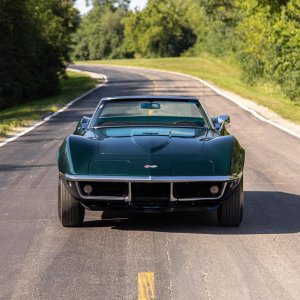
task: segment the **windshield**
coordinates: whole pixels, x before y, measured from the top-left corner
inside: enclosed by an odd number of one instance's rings
[[[104,106],[102,110],[100,115],[101,117],[122,116],[171,116],[198,117],[202,117],[202,116],[195,102],[187,102],[155,101],[151,102],[147,101],[135,101],[128,100],[124,101],[115,101],[107,102]]]
[[[116,100],[104,101],[100,106],[94,116],[90,126],[95,127],[103,125],[132,124],[181,124],[188,123],[191,125],[203,126],[208,127],[208,122],[205,113],[198,100],[164,100],[156,99],[146,100],[142,99],[140,100]]]
[[[110,137],[123,137],[151,135],[160,136],[180,137],[184,138],[188,138],[206,136],[208,132],[207,128],[180,128],[175,127],[171,128],[157,127],[148,127],[144,127],[136,128],[132,127],[104,128],[97,128],[97,135],[105,138]]]

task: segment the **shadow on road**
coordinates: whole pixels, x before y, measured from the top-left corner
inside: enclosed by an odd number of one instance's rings
[[[249,191],[245,193],[245,202],[244,219],[239,228],[230,228],[219,227],[215,212],[185,213],[161,214],[149,214],[122,212],[103,212],[101,220],[92,220],[84,222],[84,227],[110,227],[115,230],[153,231],[164,232],[196,233],[207,234],[232,234],[236,235],[251,234],[273,234],[296,233],[300,231],[300,196],[281,192],[269,192]]]
[[[14,172],[24,170],[33,169],[44,168],[53,167],[57,165],[55,164],[50,163],[46,164],[29,164],[25,165],[17,164],[6,164],[0,165],[0,172],[9,172],[7,173]]]

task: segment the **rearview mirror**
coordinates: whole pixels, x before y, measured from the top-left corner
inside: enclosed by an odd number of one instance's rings
[[[144,102],[140,104],[140,108],[143,109],[160,109],[160,105],[159,103],[149,102]]]

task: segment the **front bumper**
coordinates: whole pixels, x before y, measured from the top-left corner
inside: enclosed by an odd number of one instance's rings
[[[86,208],[94,210],[100,210],[123,209],[142,211],[158,211],[162,212],[179,211],[206,210],[215,210],[225,199],[229,197],[231,193],[239,183],[243,173],[227,176],[210,176],[156,177],[139,177],[117,176],[102,176],[78,175],[64,174],[60,173],[60,177],[71,194],[75,198],[83,204]],[[174,193],[174,186],[178,183],[217,183],[220,187],[220,192],[215,196],[178,197]],[[96,196],[84,194],[80,186],[80,184],[89,182],[112,183],[124,183],[128,184],[128,192],[124,195],[96,195]],[[165,194],[164,201],[160,201],[160,197],[156,198],[149,195],[149,201],[136,201],[136,197],[132,191],[132,186],[137,183],[147,183],[151,184],[158,183],[165,183],[170,185],[168,195]]]

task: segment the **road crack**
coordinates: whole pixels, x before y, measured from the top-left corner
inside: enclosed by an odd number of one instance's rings
[[[169,246],[171,241],[168,236],[166,232],[165,234],[166,242],[166,246],[167,264],[167,268],[169,275],[169,284],[168,288],[170,295],[170,299],[173,300],[173,286],[172,278],[173,274],[171,270],[171,259],[170,255]]]

